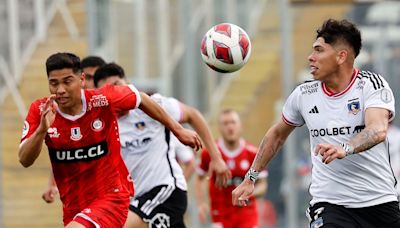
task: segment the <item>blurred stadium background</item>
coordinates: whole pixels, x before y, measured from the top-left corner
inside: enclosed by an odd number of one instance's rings
[[[397,98],[399,98],[400,80],[400,1],[335,0],[87,0],[1,0],[0,5],[0,30],[3,34],[0,43],[0,227],[61,227],[61,202],[48,205],[41,200],[41,195],[46,186],[50,166],[47,151],[43,151],[35,165],[26,170],[18,162],[17,154],[22,125],[28,105],[35,99],[48,94],[47,82],[44,64],[47,57],[54,52],[69,51],[84,57],[88,55],[98,55],[121,64],[132,82],[142,89],[157,89],[163,94],[173,96],[199,109],[207,116],[216,137],[215,116],[221,108],[230,107],[239,111],[243,119],[245,138],[257,145],[268,127],[280,116],[280,108],[287,92],[292,90],[297,83],[308,78],[307,59],[318,26],[327,18],[347,18],[357,23],[362,31],[364,46],[356,64],[363,69],[373,69],[383,75],[389,82]],[[308,190],[310,170],[307,129],[301,129],[294,134],[289,143],[269,166],[269,188],[265,198],[271,201],[276,208],[277,216],[277,226],[265,226],[264,200],[260,200],[261,227],[297,228],[306,226],[305,210],[309,199]],[[253,46],[252,55],[248,63],[238,74],[222,75],[211,71],[202,63],[199,49],[202,36],[213,25],[222,22],[234,23],[245,29],[251,37]],[[198,224],[193,190],[189,189],[188,227],[205,227]]]

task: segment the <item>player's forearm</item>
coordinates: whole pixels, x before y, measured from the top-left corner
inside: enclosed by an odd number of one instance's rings
[[[358,153],[369,149],[385,140],[387,132],[387,128],[383,126],[372,126],[364,129],[347,143],[354,148],[354,153]]]
[[[275,130],[277,128],[274,126],[267,131],[260,144],[256,157],[253,162],[252,167],[255,170],[259,172],[262,170],[264,170],[266,166],[274,156],[281,148],[285,141],[288,135],[279,134],[279,132]]]
[[[222,158],[220,153],[216,145],[215,141],[209,128],[206,121],[199,111],[193,108],[190,108],[190,112],[188,122],[198,134],[202,140],[209,153],[212,160],[218,159]]]
[[[46,131],[40,130],[39,128],[20,146],[19,151],[19,160],[22,165],[22,166],[27,167],[31,166],[40,154],[42,147],[43,141],[46,135]]]

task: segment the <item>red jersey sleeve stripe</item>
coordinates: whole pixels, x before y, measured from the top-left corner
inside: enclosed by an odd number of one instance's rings
[[[136,103],[135,108],[138,108],[141,102],[141,97],[139,92],[135,86],[131,84],[129,85],[128,85],[131,90],[135,93],[136,97]]]
[[[286,119],[284,115],[282,115],[282,120],[287,124],[291,126],[298,127],[299,127],[303,125],[296,124],[288,120],[287,121],[287,117]]]

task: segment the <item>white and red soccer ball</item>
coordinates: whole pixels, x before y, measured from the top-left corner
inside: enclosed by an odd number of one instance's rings
[[[216,71],[223,73],[228,73],[236,71],[243,67],[248,60],[251,54],[251,42],[246,32],[238,26],[230,23],[223,23],[213,26],[204,36],[201,43],[201,54],[204,62],[211,68]]]

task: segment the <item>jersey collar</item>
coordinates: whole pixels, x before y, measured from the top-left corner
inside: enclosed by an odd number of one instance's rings
[[[352,86],[356,80],[357,76],[359,72],[359,70],[354,68],[351,81],[347,87],[342,91],[338,93],[336,93],[330,90],[325,84],[326,83],[322,83],[322,89],[325,94],[330,97],[338,97],[346,93]]]
[[[239,147],[233,150],[229,150],[225,145],[223,139],[219,139],[218,142],[218,146],[220,147],[221,151],[225,156],[229,158],[233,158],[239,155],[242,150],[243,149],[245,145],[245,141],[244,139],[240,139],[240,143]]]

